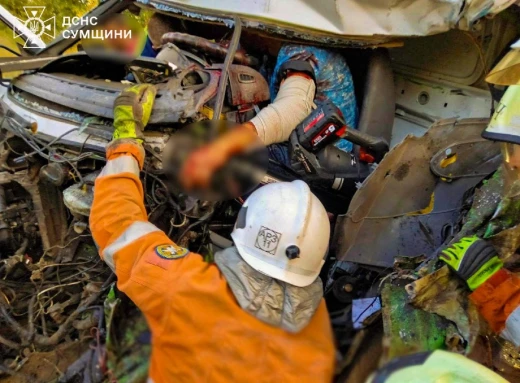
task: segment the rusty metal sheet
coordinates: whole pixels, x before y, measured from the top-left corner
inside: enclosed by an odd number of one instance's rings
[[[432,255],[443,243],[447,234],[459,221],[464,200],[466,196],[484,177],[481,169],[491,171],[500,165],[499,144],[491,144],[480,137],[482,131],[487,125],[488,119],[468,119],[462,120],[450,119],[436,122],[423,137],[410,136],[388,153],[372,174],[365,181],[352,200],[347,214],[338,217],[333,240],[334,250],[339,260],[381,267],[392,267],[395,256]],[[455,166],[457,178],[448,183],[433,174],[430,168],[431,159],[439,153],[451,149],[450,155],[461,146],[453,143],[465,143],[473,145],[473,151],[464,150],[465,156],[459,156],[454,163],[445,165],[445,171],[449,172],[449,166]],[[475,174],[475,164],[479,164]]]

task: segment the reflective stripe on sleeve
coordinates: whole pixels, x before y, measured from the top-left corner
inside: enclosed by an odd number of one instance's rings
[[[507,340],[514,344],[516,347],[520,347],[520,307],[517,307],[507,318],[505,327],[501,334],[502,337]]]
[[[100,174],[100,177],[104,176],[117,174],[129,172],[139,176],[140,169],[137,160],[133,156],[129,155],[124,155],[108,161]]]
[[[103,257],[106,264],[113,270],[115,270],[114,257],[115,253],[135,241],[153,232],[159,231],[161,230],[149,222],[143,221],[136,221],[131,224],[115,241],[105,248],[103,252]]]

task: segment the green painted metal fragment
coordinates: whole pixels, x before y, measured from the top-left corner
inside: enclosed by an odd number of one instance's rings
[[[396,357],[423,351],[428,351],[445,348],[446,330],[449,322],[440,316],[418,309],[407,303],[408,295],[404,287],[395,286],[387,283],[384,287],[381,294],[383,307],[383,320],[386,351],[386,357],[389,359]]]

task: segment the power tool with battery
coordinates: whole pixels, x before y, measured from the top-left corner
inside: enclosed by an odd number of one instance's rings
[[[328,100],[321,104],[305,119],[295,128],[290,137],[290,151],[291,167],[306,181],[313,184],[325,184],[336,191],[345,192],[351,192],[356,182],[360,182],[369,175],[371,164],[379,162],[390,148],[384,139],[372,136],[348,127],[338,107]],[[358,146],[350,153],[333,146],[341,137]]]

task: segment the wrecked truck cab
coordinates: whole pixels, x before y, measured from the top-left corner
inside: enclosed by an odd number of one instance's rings
[[[182,20],[204,34],[204,44],[214,61],[190,51],[186,36],[169,35],[169,44],[179,44],[192,68],[174,65],[166,44],[159,59],[139,58],[129,65],[103,64],[83,53],[50,58],[45,55],[58,55],[76,41],[62,37],[16,63],[0,63],[0,69],[21,67],[30,71],[12,80],[1,92],[4,165],[0,184],[6,191],[5,211],[0,222],[0,238],[8,227],[13,241],[5,255],[16,268],[10,268],[8,276],[26,281],[45,277],[49,288],[62,288],[53,278],[60,275],[48,255],[73,264],[62,266],[70,279],[75,262],[92,262],[95,275],[104,275],[94,248],[88,259],[82,248],[90,240],[87,226],[94,181],[103,164],[104,150],[112,135],[112,104],[131,74],[140,81],[156,84],[158,96],[144,140],[150,165],[142,174],[149,219],[181,245],[197,248],[209,258],[217,248],[229,246],[229,236],[240,207],[240,199],[217,204],[179,197],[161,177],[161,152],[174,130],[191,121],[212,119],[224,58],[223,47],[208,40],[222,37],[236,26],[234,15],[240,18],[243,28],[241,43],[250,56],[230,66],[223,115],[229,120],[246,121],[271,98],[262,64],[272,65],[282,42],[332,47],[344,54],[352,71],[360,115],[358,131],[384,138],[393,148],[379,165],[367,166],[350,179],[361,182],[371,173],[354,197],[355,181],[347,198],[327,191],[319,195],[327,206],[349,213],[337,216],[328,259],[322,273],[325,295],[342,358],[338,370],[349,371],[363,343],[361,338],[381,330],[378,313],[391,302],[405,306],[403,291],[386,291],[382,300],[377,298],[380,279],[392,271],[395,253],[403,256],[399,265],[420,262],[425,259],[408,259],[418,251],[431,254],[455,225],[458,213],[464,208],[463,196],[496,165],[496,145],[479,139],[479,132],[485,125],[494,99],[481,78],[514,36],[515,14],[497,14],[512,2],[492,3],[419,1],[408,7],[406,2],[340,1],[327,5],[317,1],[277,1],[235,2],[144,0],[135,2],[141,8]],[[35,314],[48,325],[50,334],[64,326],[78,334],[64,319],[65,314],[81,315],[81,305],[61,294],[50,311]],[[459,333],[435,317],[414,313],[409,323],[427,323],[426,329],[439,328],[420,339],[423,344],[441,346],[445,339],[458,339]],[[92,12],[98,14],[122,11],[124,2],[109,0]],[[99,296],[83,278],[78,284],[84,291],[83,306]],[[395,337],[405,320],[382,313]],[[44,253],[42,265],[33,265],[20,253]],[[475,162],[484,170],[478,173],[466,173]],[[48,300],[54,290],[36,292]],[[14,313],[27,312],[28,305],[23,303]],[[37,347],[43,347],[49,339],[39,337]],[[81,319],[98,319],[94,311]],[[195,38],[191,45],[200,47],[201,39]],[[405,342],[413,331],[402,332]],[[395,341],[392,351],[404,346]],[[455,152],[459,161],[450,163]],[[334,172],[344,169],[341,162]],[[271,175],[269,182],[279,180]]]

